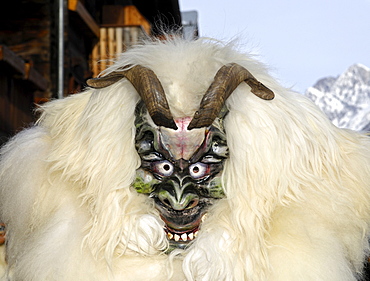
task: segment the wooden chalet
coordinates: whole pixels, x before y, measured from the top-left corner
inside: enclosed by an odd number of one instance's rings
[[[55,98],[61,98],[81,90],[85,85],[86,79],[95,76],[108,66],[106,60],[123,51],[142,38],[148,36],[160,36],[162,27],[181,28],[181,15],[178,0],[13,0],[8,2],[0,10],[0,145],[12,135],[34,121],[34,116],[33,112],[36,105]]]

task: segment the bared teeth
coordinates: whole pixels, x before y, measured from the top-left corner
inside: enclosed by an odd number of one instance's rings
[[[185,233],[181,235],[181,239],[184,241],[187,241],[187,234]]]
[[[198,234],[198,230],[188,233],[184,233],[180,235],[181,234],[171,233],[167,228],[166,230],[167,234],[167,238],[170,240],[175,240],[176,242],[181,241],[185,241],[183,242],[190,241],[191,241],[195,239]]]

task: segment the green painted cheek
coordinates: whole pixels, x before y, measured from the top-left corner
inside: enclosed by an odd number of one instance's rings
[[[160,182],[156,179],[149,173],[144,170],[140,169],[138,171],[137,169],[136,177],[132,185],[138,193],[147,194],[151,193],[154,189],[154,185]]]
[[[222,186],[221,178],[219,177],[215,177],[209,182],[207,187],[211,196],[212,197],[218,199],[224,198],[225,196],[224,190]]]

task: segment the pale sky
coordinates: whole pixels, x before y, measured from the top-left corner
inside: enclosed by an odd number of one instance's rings
[[[237,36],[243,46],[241,51],[260,55],[258,59],[270,67],[272,75],[280,80],[283,85],[302,93],[319,79],[328,76],[336,76],[342,73],[352,64],[360,63],[370,67],[370,0],[311,0],[307,1],[279,0],[179,0],[181,11],[197,10],[198,14],[198,23],[201,36],[209,37],[229,41]]]

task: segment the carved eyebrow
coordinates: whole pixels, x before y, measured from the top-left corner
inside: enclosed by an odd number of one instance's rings
[[[204,156],[201,161],[203,163],[210,164],[214,163],[218,163],[222,162],[223,158],[218,158],[213,155],[209,155],[211,154]]]
[[[148,161],[160,161],[164,159],[162,155],[156,152],[154,152],[144,155],[141,156],[143,160]]]

